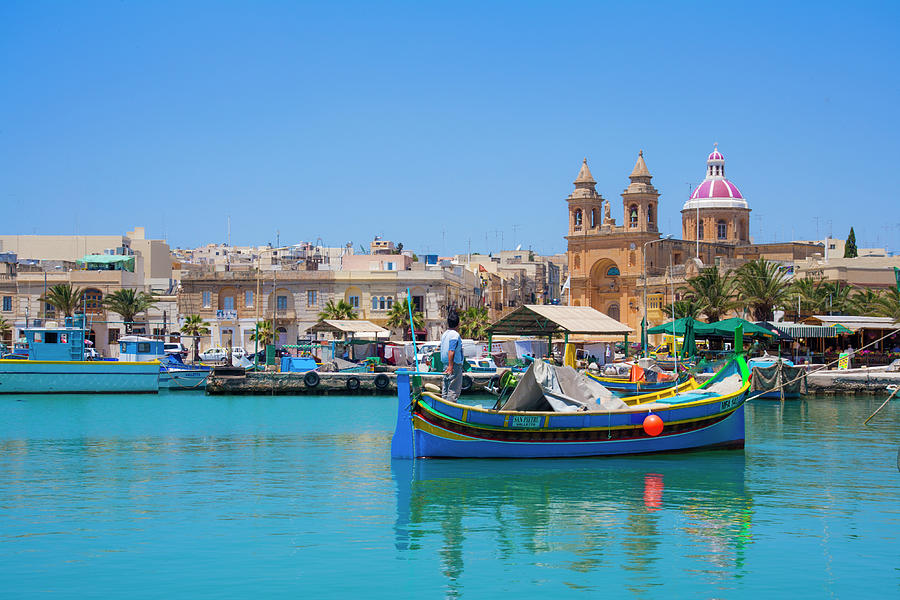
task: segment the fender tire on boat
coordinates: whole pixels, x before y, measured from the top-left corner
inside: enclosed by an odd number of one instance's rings
[[[355,391],[359,389],[360,385],[360,381],[358,377],[352,376],[346,380],[346,386],[347,390],[351,391]]]
[[[318,373],[314,371],[310,371],[305,374],[303,379],[305,386],[309,388],[313,388],[317,387],[320,381],[320,378]]]
[[[461,388],[463,391],[467,391],[472,388],[473,384],[473,379],[469,376],[464,374],[462,377],[462,381]]]
[[[390,383],[389,377],[385,373],[381,373],[376,375],[374,379],[374,385],[376,389],[381,390],[385,390],[389,387]]]

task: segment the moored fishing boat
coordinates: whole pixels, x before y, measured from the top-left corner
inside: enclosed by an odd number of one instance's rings
[[[28,345],[28,360],[0,360],[0,393],[157,393],[159,388],[159,361],[85,361],[85,337],[82,317],[66,317],[65,327],[26,328],[25,334]]]
[[[442,457],[569,457],[666,452],[715,447],[744,447],[744,405],[749,387],[749,371],[742,356],[736,354],[712,379],[685,392],[670,390],[642,396],[637,401],[618,398],[598,383],[567,367],[557,368],[537,360],[499,411],[444,400],[432,392],[419,392],[414,373],[398,372],[398,418],[392,442],[392,457],[397,458]]]

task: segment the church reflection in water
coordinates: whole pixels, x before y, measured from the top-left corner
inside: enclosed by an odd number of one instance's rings
[[[394,460],[391,468],[397,491],[396,548],[402,554],[437,551],[451,597],[465,568],[467,551],[484,552],[471,546],[488,541],[493,557],[509,564],[547,563],[541,556],[568,557],[556,566],[584,573],[613,565],[632,575],[658,576],[656,563],[681,552],[698,562],[697,569],[715,578],[717,572],[730,577],[743,570],[744,552],[751,539],[752,499],[744,484],[745,459],[743,451],[721,451],[662,457],[643,457],[555,460]]]

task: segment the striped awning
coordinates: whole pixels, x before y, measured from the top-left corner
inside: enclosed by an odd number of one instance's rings
[[[793,323],[773,323],[772,325],[777,329],[790,336],[796,338],[819,338],[836,337],[841,334],[852,333],[852,331],[840,325],[813,325]]]

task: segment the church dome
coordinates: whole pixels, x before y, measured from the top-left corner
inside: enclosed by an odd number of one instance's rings
[[[712,153],[708,154],[706,178],[695,189],[688,200],[684,205],[682,210],[690,210],[708,208],[738,208],[749,209],[749,206],[737,186],[725,177],[724,156],[718,151],[717,144]]]

